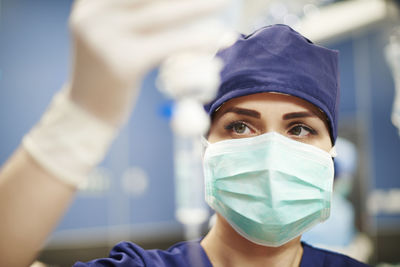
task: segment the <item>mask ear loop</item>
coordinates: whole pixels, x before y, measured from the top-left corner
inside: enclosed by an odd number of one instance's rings
[[[205,137],[205,136],[202,135],[200,138],[200,141],[202,145],[202,156],[204,159],[204,155],[207,148],[211,143],[209,142],[208,141]]]
[[[336,148],[334,145],[329,152],[329,153],[333,159],[334,158],[337,157],[337,153]]]

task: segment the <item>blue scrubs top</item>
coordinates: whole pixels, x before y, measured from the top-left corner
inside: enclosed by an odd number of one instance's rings
[[[73,267],[98,267],[103,266],[134,267],[148,266],[149,267],[186,267],[190,266],[197,267],[213,267],[199,241],[191,241],[189,242],[182,242],[175,245],[166,250],[145,250],[136,244],[129,242],[121,242],[114,247],[110,253],[109,258],[99,259],[85,263],[77,262]],[[347,256],[337,253],[316,248],[302,242],[303,248],[303,254],[300,267],[332,267],[357,267],[370,266],[357,261]]]

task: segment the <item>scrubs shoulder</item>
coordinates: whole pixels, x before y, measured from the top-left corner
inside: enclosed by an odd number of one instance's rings
[[[109,258],[97,259],[86,263],[78,262],[72,267],[98,267],[103,266],[128,267],[139,267],[143,266],[150,267],[165,267],[169,266],[178,267],[186,267],[190,266],[203,267],[212,267],[212,266],[205,252],[201,246],[199,241],[191,241],[187,242],[182,242],[178,243],[166,250],[146,250],[135,244],[130,242],[122,242],[116,245],[110,252]]]
[[[189,242],[182,242],[175,245],[166,250],[146,250],[137,245],[130,242],[121,242],[114,247],[110,253],[109,258],[97,259],[86,263],[78,262],[73,267],[99,267],[101,266],[136,267],[146,266],[151,267],[181,267],[185,266],[206,267],[213,267],[199,241],[191,241]],[[303,255],[300,267],[362,267],[368,266],[349,257],[341,254],[313,247],[303,242]]]
[[[300,267],[315,267],[319,266],[328,267],[364,267],[369,265],[358,261],[345,255],[330,251],[317,248],[310,245],[302,241],[303,249],[303,255],[301,260]]]

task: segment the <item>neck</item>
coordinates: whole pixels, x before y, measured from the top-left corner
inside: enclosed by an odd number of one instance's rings
[[[213,266],[233,266],[231,267],[240,266],[285,266],[290,267],[299,266],[301,259],[303,250],[300,241],[300,237],[297,238],[279,247],[269,247],[256,244],[246,239],[236,232],[222,216],[218,215],[216,223],[206,237],[202,240],[201,244],[208,256]]]

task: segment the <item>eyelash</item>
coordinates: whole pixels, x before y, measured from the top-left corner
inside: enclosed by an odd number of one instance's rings
[[[301,127],[307,131],[308,131],[310,135],[317,135],[318,133],[317,131],[310,127],[300,122],[292,122],[287,126],[290,127],[290,128],[288,132],[292,131],[295,127]],[[242,133],[238,133],[234,132],[234,127],[239,125],[241,124],[253,131],[252,127],[249,126],[247,122],[241,121],[234,121],[229,123],[223,128],[226,130],[235,133],[233,134],[238,134],[240,135]],[[300,138],[302,137],[294,135],[295,137]]]
[[[229,123],[223,128],[226,130],[234,133],[235,134],[241,134],[239,133],[234,132],[234,127],[239,125],[243,125],[249,129],[252,130],[252,127],[249,126],[248,123],[247,123],[243,121],[234,121]]]
[[[301,127],[307,131],[308,131],[310,135],[317,135],[318,133],[317,131],[310,127],[303,124],[304,123],[297,122],[293,122],[289,124],[289,127],[291,127],[289,131],[289,132],[293,130],[296,127]],[[301,138],[300,136],[297,138]]]

